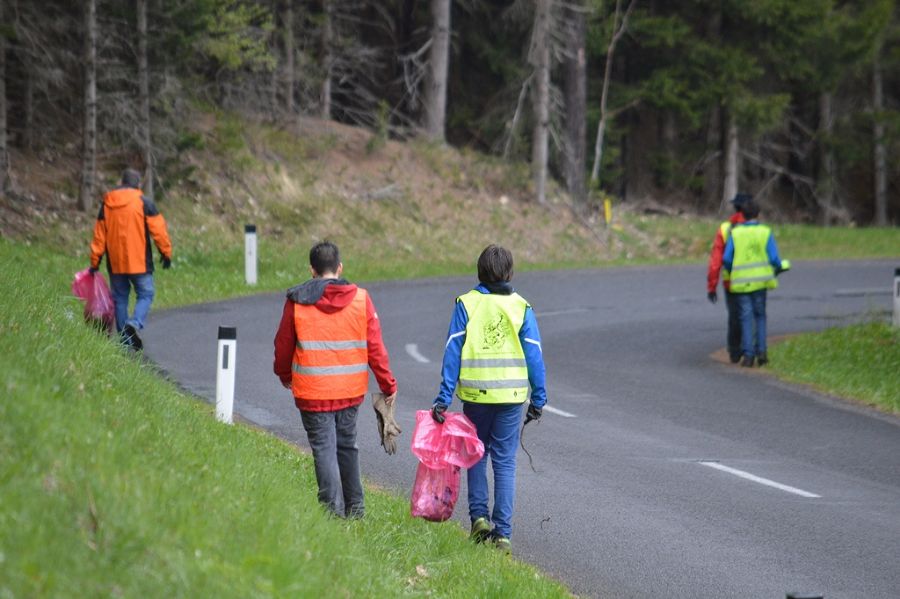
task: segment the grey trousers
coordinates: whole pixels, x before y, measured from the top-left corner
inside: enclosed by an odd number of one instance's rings
[[[318,488],[318,501],[339,517],[362,517],[364,513],[364,497],[359,464],[358,447],[356,443],[358,406],[332,412],[319,412],[301,411],[302,422],[313,454]]]

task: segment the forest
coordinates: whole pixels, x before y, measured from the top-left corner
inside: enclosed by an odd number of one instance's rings
[[[400,140],[418,137],[501,156],[506,160],[530,164],[534,202],[544,203],[550,182],[568,191],[576,208],[587,210],[608,193],[626,203],[647,200],[700,214],[719,213],[738,190],[755,195],[769,216],[824,225],[894,225],[900,222],[900,24],[896,0],[126,0],[0,0],[0,189],[9,197],[27,201],[17,174],[17,157],[55,149],[77,156],[78,208],[92,211],[98,192],[97,163],[115,158],[145,171],[145,194],[161,196],[178,181],[179,155],[197,141],[191,125],[198,112],[222,110],[278,124],[309,115],[368,128]]]

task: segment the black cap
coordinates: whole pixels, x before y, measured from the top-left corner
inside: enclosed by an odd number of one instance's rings
[[[138,171],[134,169],[128,168],[123,173],[121,182],[123,186],[131,188],[140,188],[141,179],[141,175]]]
[[[735,208],[739,208],[743,205],[751,201],[753,197],[749,194],[743,193],[737,193],[730,201],[734,206]]]

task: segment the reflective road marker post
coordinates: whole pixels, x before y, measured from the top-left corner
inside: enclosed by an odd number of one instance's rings
[[[245,276],[247,285],[256,285],[257,281],[257,239],[256,224],[245,225]]]
[[[216,387],[216,416],[218,420],[225,423],[232,424],[233,405],[235,385],[236,355],[236,328],[219,326],[218,333],[217,370]]]
[[[893,327],[900,327],[900,268],[896,268],[894,273],[893,298]]]

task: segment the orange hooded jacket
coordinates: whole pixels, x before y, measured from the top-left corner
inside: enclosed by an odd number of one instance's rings
[[[152,252],[149,241],[150,237],[154,240],[163,258],[171,259],[172,247],[168,234],[165,220],[152,201],[143,197],[140,188],[121,187],[106,193],[95,224],[94,235],[91,245],[91,267],[97,268],[105,252],[109,270],[113,274],[144,274],[153,272]]]

